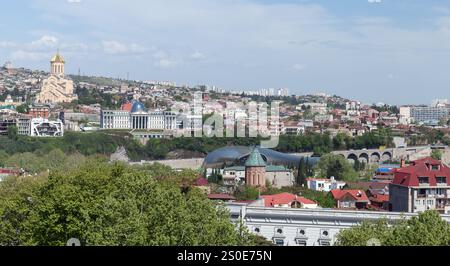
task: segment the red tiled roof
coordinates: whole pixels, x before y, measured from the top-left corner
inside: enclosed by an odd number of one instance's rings
[[[430,186],[437,186],[436,177],[447,177],[447,185],[450,185],[450,168],[441,163],[441,162],[430,157],[425,158],[411,162],[409,166],[394,170],[394,179],[392,183],[398,185],[410,187],[413,186],[419,186],[419,177],[428,177]],[[429,166],[439,166],[439,170],[431,170]]]
[[[385,202],[389,202],[389,195],[383,194],[376,194],[371,197],[370,196],[370,201],[373,202],[381,203]]]
[[[4,169],[0,169],[0,174],[18,174],[19,172],[18,170]]]
[[[310,200],[303,197],[299,196],[289,193],[283,193],[279,194],[273,195],[268,195],[260,196],[264,199],[265,205],[265,207],[272,207],[276,205],[280,205],[291,204],[296,201],[297,202],[304,204],[318,204],[314,201]]]
[[[126,111],[131,112],[133,104],[131,103],[126,103],[122,105],[121,109],[124,111]]]
[[[357,201],[369,201],[369,200],[365,192],[361,190],[344,190],[336,189],[331,191],[332,194],[334,199],[336,200],[340,200],[344,198],[344,197],[348,195],[355,199]]]

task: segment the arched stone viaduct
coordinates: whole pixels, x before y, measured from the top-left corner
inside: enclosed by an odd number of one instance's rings
[[[345,151],[335,151],[331,153],[335,154],[340,155],[347,159],[353,163],[358,160],[367,164],[371,163],[383,163],[391,161],[398,161],[402,159],[412,159],[416,153],[425,153],[431,152],[430,146],[420,146],[418,147],[395,148],[377,149],[349,150]]]

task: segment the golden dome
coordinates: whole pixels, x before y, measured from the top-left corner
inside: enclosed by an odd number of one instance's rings
[[[63,57],[59,54],[59,50],[57,53],[57,54],[52,57],[51,62],[52,63],[65,63],[65,61]]]

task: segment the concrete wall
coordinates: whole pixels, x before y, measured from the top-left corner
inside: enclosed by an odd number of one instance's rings
[[[159,163],[170,167],[174,169],[190,169],[195,170],[201,168],[204,160],[204,158],[194,158],[190,159],[186,159],[170,160],[165,160],[145,161],[135,163],[131,163],[131,164],[136,165],[141,165]]]

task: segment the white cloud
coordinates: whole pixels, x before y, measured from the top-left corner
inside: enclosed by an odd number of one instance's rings
[[[118,41],[102,41],[103,51],[108,54],[114,54],[112,55],[123,54],[136,54],[145,52],[146,50],[145,48],[139,45],[132,43],[134,44],[125,44]]]
[[[190,58],[193,60],[202,60],[206,58],[206,56],[202,53],[198,51],[195,52],[190,55]]]
[[[294,64],[292,67],[294,70],[301,71],[305,69],[306,67],[305,65],[301,64]]]
[[[18,50],[11,53],[10,57],[12,60],[29,61],[41,61],[49,58],[49,54],[40,52],[31,52],[22,50]]]
[[[162,58],[156,62],[155,65],[155,66],[163,69],[167,69],[172,68],[178,66],[180,62],[167,58]]]
[[[31,49],[38,49],[55,48],[58,46],[59,42],[58,38],[53,36],[44,35],[39,39],[30,43],[32,44],[30,45]]]
[[[17,46],[17,44],[13,42],[5,41],[0,41],[0,48],[5,48],[5,49],[9,48],[13,48]]]

